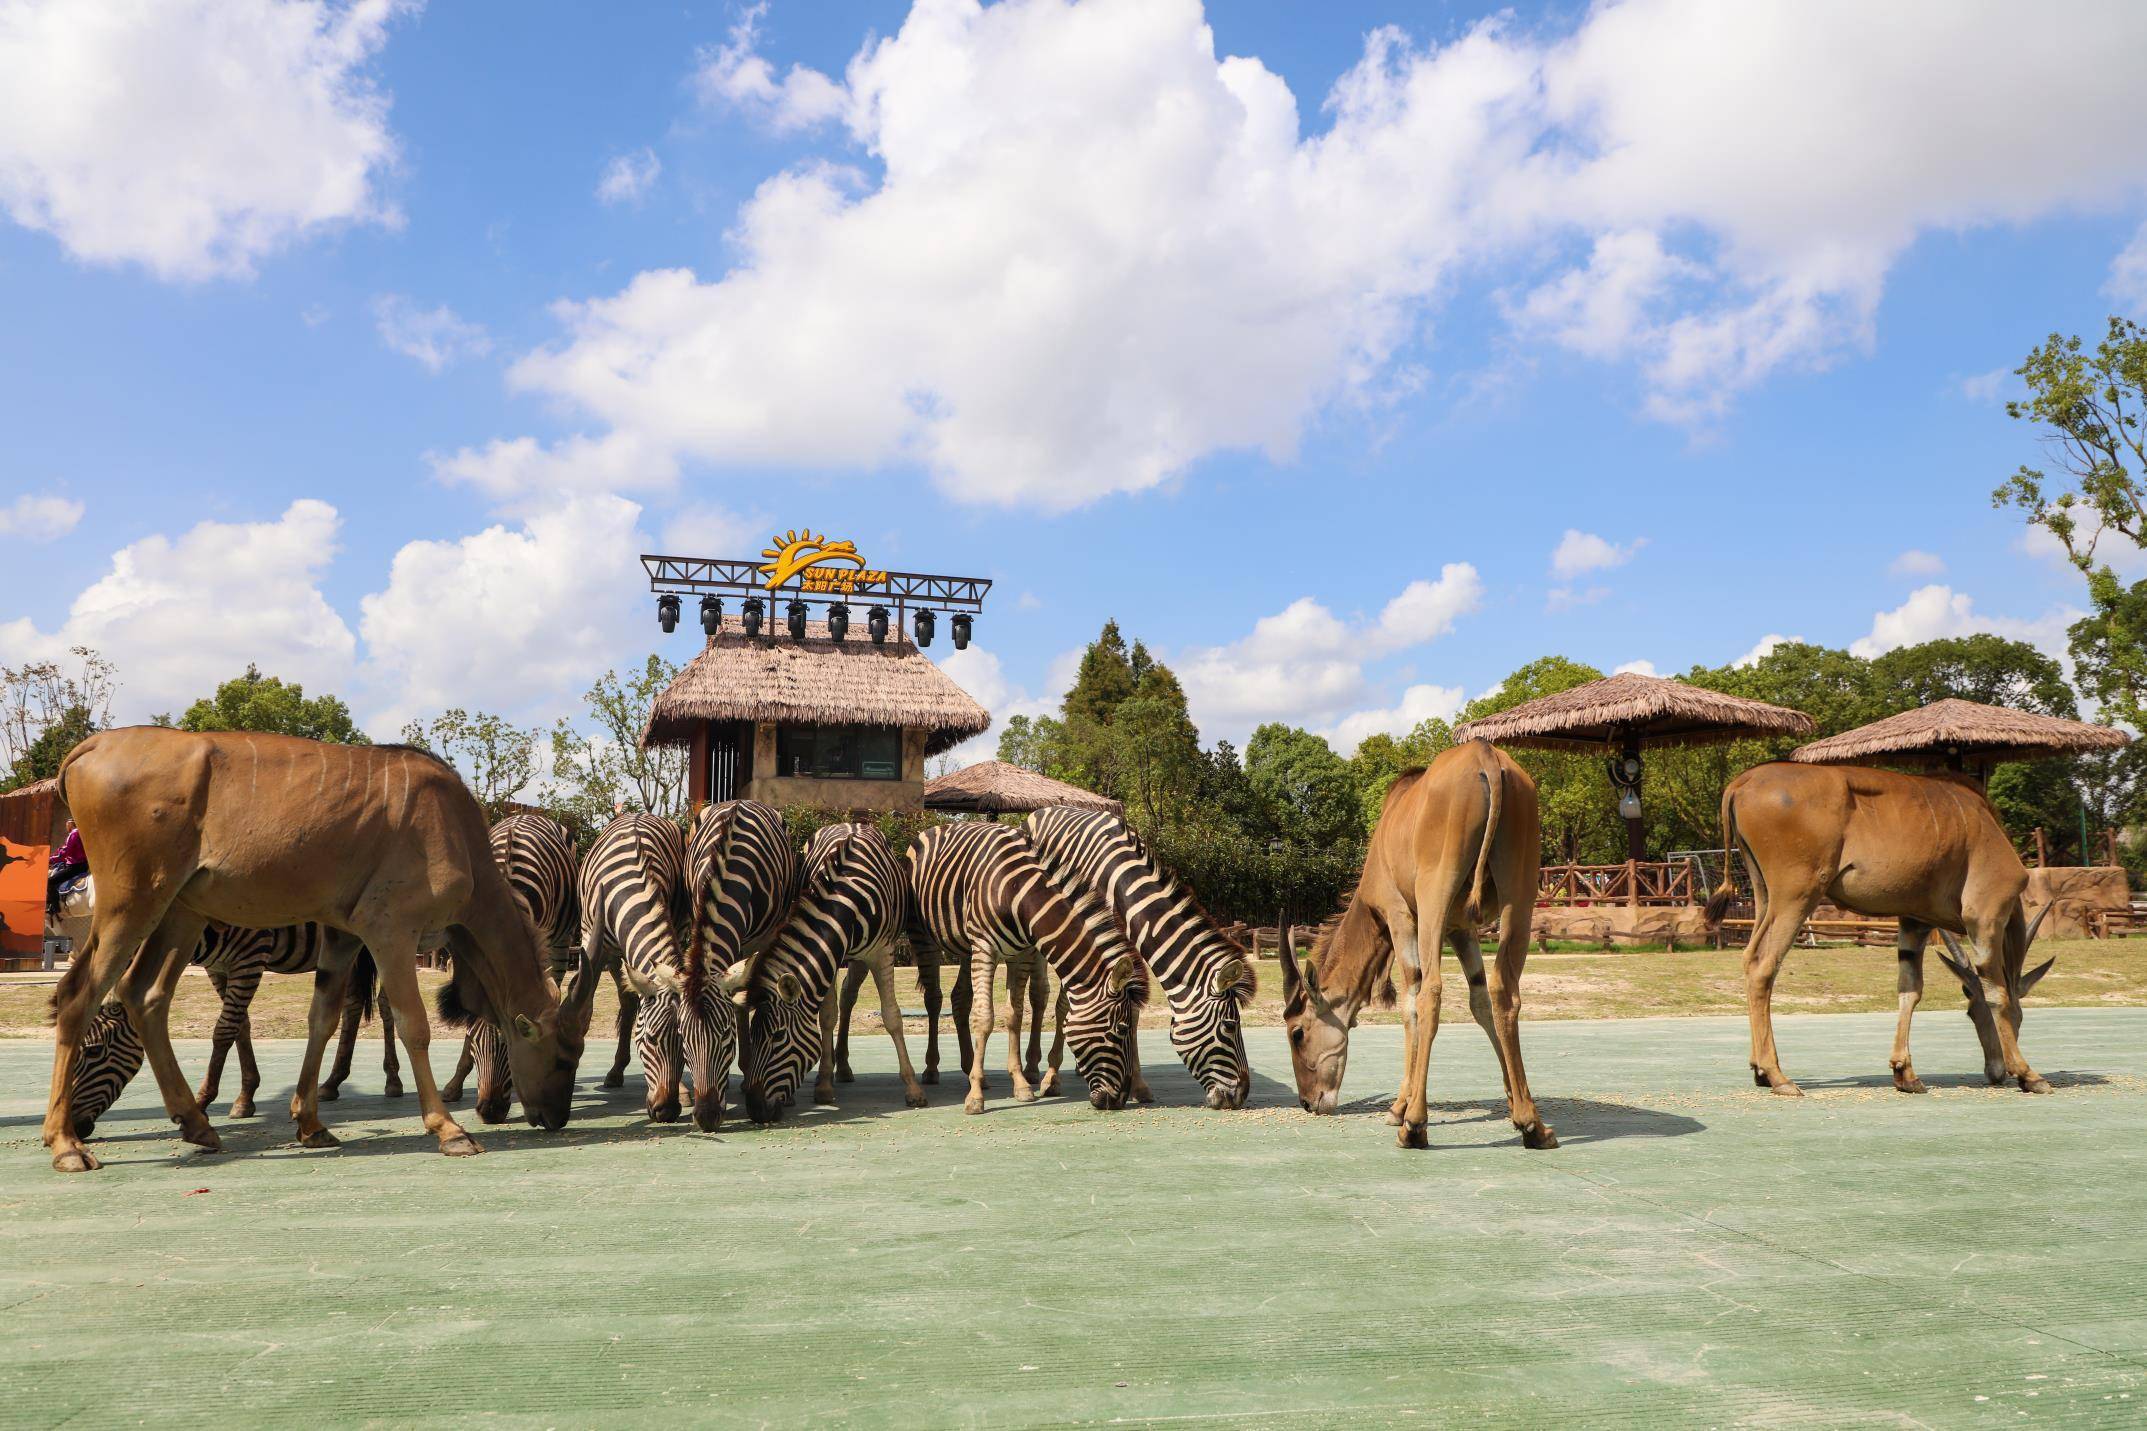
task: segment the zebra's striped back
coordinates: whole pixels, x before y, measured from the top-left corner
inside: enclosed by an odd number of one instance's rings
[[[602,957],[618,953],[633,984],[644,993],[653,988],[676,986],[683,970],[678,935],[684,892],[685,843],[676,823],[644,813],[631,812],[618,816],[601,831],[582,866],[577,887],[582,908],[582,946],[586,975]]]
[[[1113,915],[1094,895],[1057,886],[1020,832],[994,822],[937,825],[922,832],[906,856],[918,920],[936,943],[969,953],[980,939],[990,941],[1002,957],[1030,947],[1039,949],[1061,980],[1068,999],[1066,1031],[1080,1073],[1098,1107],[1122,1107],[1127,1083],[1126,1034],[1147,994],[1145,971]]]
[[[778,1119],[819,1050],[821,1016],[839,968],[847,959],[893,939],[908,921],[907,879],[884,837],[874,825],[838,824],[821,829],[807,847],[801,893],[769,949],[752,961],[746,983],[745,1098],[755,1121]]]
[[[762,951],[772,942],[796,894],[800,864],[779,811],[759,801],[739,800],[706,807],[695,826],[690,851],[692,922],[687,961],[689,989],[710,974],[719,976],[740,959]]]
[[[1116,815],[1061,806],[1034,812],[1024,826],[1041,862],[1064,887],[1083,887],[1098,894],[1121,921],[1130,940],[1165,993],[1170,1008],[1172,1042],[1185,1065],[1206,1088],[1209,1107],[1242,1107],[1251,1089],[1241,1027],[1241,1006],[1254,993],[1254,973],[1246,952],[1218,930],[1175,876],[1152,857],[1136,834]]]

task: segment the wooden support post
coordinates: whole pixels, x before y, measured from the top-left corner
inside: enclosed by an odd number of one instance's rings
[[[711,770],[711,745],[709,723],[702,721],[695,724],[690,740],[688,782],[689,809],[696,812],[709,801]]]

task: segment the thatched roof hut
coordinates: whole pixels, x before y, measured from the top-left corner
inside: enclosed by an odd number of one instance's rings
[[[641,739],[644,747],[687,744],[696,723],[740,721],[822,725],[873,725],[926,730],[925,754],[939,753],[990,727],[990,714],[905,638],[893,633],[884,645],[875,645],[854,627],[842,643],[829,639],[824,622],[810,622],[804,641],[792,641],[785,632],[753,640],[729,629],[710,639],[705,649],[685,666],[654,702]]]
[[[1932,768],[1978,769],[2005,762],[2037,760],[2124,747],[2131,738],[2121,730],[1949,697],[1800,747],[1789,754],[1792,760],[1807,763],[1887,765]]]
[[[1049,807],[1063,805],[1122,813],[1122,803],[1021,767],[990,759],[938,777],[925,784],[924,808],[951,813],[1026,813]]]
[[[1456,727],[1455,740],[1483,739],[1502,746],[1586,753],[1621,749],[1627,745],[1662,746],[1713,744],[1754,737],[1809,734],[1816,726],[1810,716],[1796,710],[1693,686],[1678,680],[1624,672],[1546,696]]]

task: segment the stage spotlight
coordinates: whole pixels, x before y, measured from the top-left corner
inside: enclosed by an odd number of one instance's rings
[[[700,602],[700,618],[705,635],[714,637],[722,627],[723,609],[721,599],[712,595],[704,595]]]
[[[889,628],[889,611],[883,606],[872,606],[868,612],[868,632],[872,641],[876,644],[884,644]]]
[[[659,623],[662,631],[667,634],[674,632],[680,616],[680,601],[677,595],[665,593],[659,596],[657,604]]]
[[[850,618],[849,606],[845,603],[833,602],[828,605],[826,621],[829,635],[832,640],[839,643],[846,639]]]
[[[951,624],[953,644],[957,650],[966,650],[970,643],[972,628],[972,617],[966,613],[958,613],[953,616]]]
[[[750,639],[760,636],[763,618],[763,603],[759,597],[749,597],[743,601],[741,611],[744,634]]]
[[[794,640],[802,641],[806,637],[808,608],[805,602],[793,599],[787,606],[787,617],[789,632]]]
[[[914,616],[913,626],[916,642],[919,647],[929,647],[935,631],[936,621],[934,613],[928,609],[919,609]]]

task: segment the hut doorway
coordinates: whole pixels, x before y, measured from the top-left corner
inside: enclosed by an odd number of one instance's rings
[[[752,764],[753,742],[752,727],[742,722],[725,722],[712,725],[709,753],[709,798],[717,803],[741,798],[753,776]]]

